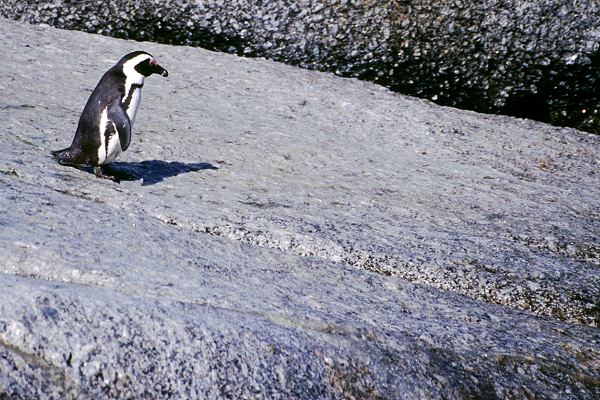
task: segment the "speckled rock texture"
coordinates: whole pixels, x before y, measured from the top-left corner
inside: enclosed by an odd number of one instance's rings
[[[530,118],[600,134],[600,3],[596,0],[486,0],[474,2],[459,0],[438,1],[426,0],[395,1],[385,0],[362,1],[350,0],[280,0],[266,1],[244,0],[179,1],[159,0],[76,1],[0,0],[0,15],[15,19],[125,38],[175,44],[186,44],[248,56],[259,56],[301,66],[374,81],[400,92],[432,100],[440,104],[489,113],[498,113]]]
[[[0,399],[165,398],[363,399],[506,398],[595,399],[600,396],[599,270],[600,266],[600,136],[534,122],[453,109],[397,94],[377,85],[262,60],[249,59],[195,48],[134,42],[0,19],[0,392]],[[149,50],[170,73],[169,78],[151,77],[146,81],[131,146],[111,168],[123,181],[119,184],[97,178],[88,170],[57,165],[49,151],[69,145],[85,101],[103,72],[124,54],[135,49]]]

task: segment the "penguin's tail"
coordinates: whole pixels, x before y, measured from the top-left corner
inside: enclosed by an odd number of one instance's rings
[[[51,151],[52,158],[61,164],[69,165],[78,164],[77,159],[77,155],[73,153],[71,147],[60,150]]]

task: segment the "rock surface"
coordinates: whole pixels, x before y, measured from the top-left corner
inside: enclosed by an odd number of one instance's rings
[[[261,60],[254,60],[192,48],[143,43],[0,20],[0,150],[0,398],[408,398],[598,398],[600,383],[599,277],[600,259],[600,137],[534,122],[457,110],[400,95],[376,85]],[[48,152],[70,144],[81,109],[101,74],[125,53],[139,48],[151,51],[170,72],[169,78],[151,77],[146,82],[131,147],[112,168],[125,179],[119,184],[95,178],[89,171],[56,165]]]
[[[191,0],[185,1],[155,0],[115,1],[0,0],[0,15],[15,19],[125,38],[176,44],[187,44],[244,55],[265,57],[301,66],[375,81],[402,93],[430,99],[440,104],[489,113],[500,113],[536,119],[600,134],[600,3],[596,0],[491,0],[476,1],[452,0],[443,1],[419,0],[404,1],[376,0],[365,1],[275,0],[261,2],[250,0]]]

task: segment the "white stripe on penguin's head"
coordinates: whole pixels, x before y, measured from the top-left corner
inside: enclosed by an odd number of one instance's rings
[[[125,74],[127,81],[134,83],[142,84],[144,80],[144,75],[137,71],[135,67],[139,64],[147,60],[156,62],[154,58],[150,54],[146,53],[142,53],[134,57],[127,61],[123,65],[123,73]]]
[[[140,86],[144,84],[145,76],[136,69],[136,66],[147,60],[154,60],[154,57],[147,53],[141,53],[123,63],[123,72],[126,78],[124,95],[121,101],[126,105],[130,119],[132,119],[132,124],[139,104],[139,92],[135,104],[134,103],[131,109],[130,102],[134,99],[130,98],[135,94],[132,91],[132,85]]]

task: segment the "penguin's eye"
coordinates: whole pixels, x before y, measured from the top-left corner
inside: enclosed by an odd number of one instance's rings
[[[157,65],[157,63],[155,59],[153,58],[151,59],[150,59],[149,63],[152,67],[153,66]]]

